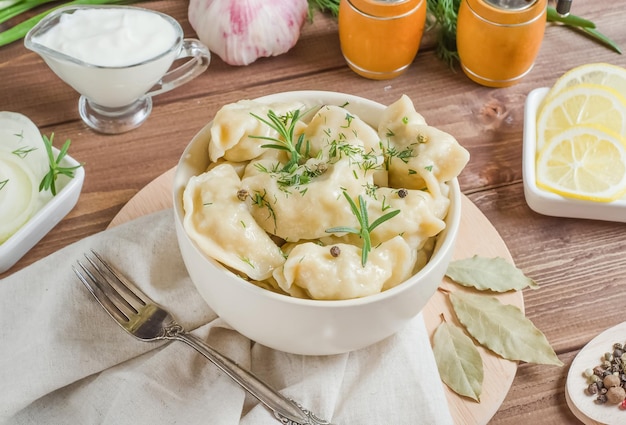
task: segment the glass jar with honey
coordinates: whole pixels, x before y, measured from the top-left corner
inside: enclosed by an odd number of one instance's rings
[[[341,0],[339,10],[339,34],[342,53],[351,69],[363,77],[380,80],[393,78],[403,73],[413,61],[418,51],[424,29],[426,16],[426,0]]]
[[[470,79],[482,85],[492,87],[507,87],[519,82],[532,68],[543,39],[546,22],[547,0],[461,0],[457,21],[457,47],[462,69]]]

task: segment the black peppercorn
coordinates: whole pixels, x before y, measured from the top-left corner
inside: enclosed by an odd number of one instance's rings
[[[340,255],[341,251],[339,247],[335,245],[330,248],[330,252],[331,256],[336,258],[337,257]]]
[[[239,189],[237,193],[237,197],[240,201],[244,201],[248,195],[248,191],[245,189]]]

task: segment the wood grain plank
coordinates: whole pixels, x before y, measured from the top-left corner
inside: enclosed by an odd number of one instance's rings
[[[434,55],[432,33],[427,33],[415,62],[404,75],[390,81],[370,81],[357,76],[347,68],[339,50],[336,20],[317,14],[313,22],[304,24],[301,37],[293,51],[278,57],[262,59],[246,67],[231,67],[215,56],[208,71],[199,78],[173,92],[156,97],[153,115],[136,131],[113,137],[94,134],[79,120],[76,105],[78,95],[51,73],[39,57],[18,43],[0,48],[0,109],[26,113],[46,134],[55,132],[59,140],[72,139],[71,155],[86,164],[86,181],[77,207],[12,269],[11,273],[77,240],[105,229],[111,220],[130,199],[150,181],[175,165],[186,144],[223,104],[282,91],[320,89],[351,93],[388,104],[403,94],[409,95],[430,124],[454,135],[471,152],[471,160],[459,179],[463,190],[493,224],[506,243],[517,266],[540,283],[540,290],[525,291],[526,315],[545,333],[566,365],[560,368],[521,364],[511,390],[490,424],[579,424],[566,406],[563,389],[568,366],[579,349],[602,330],[623,321],[626,275],[626,225],[616,223],[548,217],[532,212],[524,200],[521,168],[523,105],[527,94],[536,87],[549,86],[568,69],[588,62],[607,62],[626,67],[626,56],[618,55],[580,33],[549,23],[534,69],[521,83],[505,89],[491,89],[471,83],[459,70],[452,71]],[[613,2],[592,2],[574,1],[571,12],[596,21],[599,29],[626,49],[626,9]],[[169,13],[180,21],[187,36],[195,36],[186,16],[186,1],[146,1],[142,5]]]

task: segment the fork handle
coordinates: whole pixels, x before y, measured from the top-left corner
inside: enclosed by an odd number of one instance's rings
[[[303,425],[333,425],[317,417],[294,401],[287,398],[258,378],[251,372],[239,366],[236,362],[220,353],[193,334],[182,331],[170,335],[171,338],[184,342],[196,350],[224,372],[264,405],[273,412],[275,417],[284,424]]]

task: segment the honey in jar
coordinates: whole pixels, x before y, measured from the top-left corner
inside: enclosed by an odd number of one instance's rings
[[[350,68],[363,77],[380,80],[393,78],[403,73],[413,61],[418,51],[424,29],[426,16],[426,0],[341,0],[339,10],[339,35],[342,52]]]
[[[459,9],[457,23],[457,47],[462,69],[470,79],[482,85],[492,87],[506,87],[515,84],[531,71],[543,39],[546,22],[547,0],[462,0]]]

